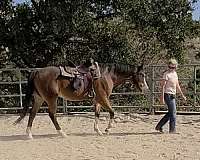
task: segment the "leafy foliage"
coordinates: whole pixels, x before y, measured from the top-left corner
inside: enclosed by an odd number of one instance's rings
[[[184,59],[185,47],[183,43],[186,37],[199,35],[199,25],[192,22],[191,5],[194,1],[180,0],[159,0],[126,0],[108,1],[102,0],[98,1],[90,0],[84,0],[76,1],[70,0],[66,1],[60,0],[39,0],[41,1],[31,0],[31,3],[24,3],[13,7],[12,0],[4,0],[0,2],[0,42],[2,53],[0,61],[6,61],[10,63],[14,63],[16,67],[42,67],[50,65],[66,64],[68,59],[78,63],[82,60],[89,57],[94,57],[97,61],[102,62],[144,63],[147,64],[154,63],[161,59],[171,57],[175,57],[181,61]]]

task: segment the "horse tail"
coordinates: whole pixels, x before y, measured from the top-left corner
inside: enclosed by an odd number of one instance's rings
[[[32,96],[35,88],[34,83],[34,81],[36,74],[39,72],[35,70],[36,71],[32,71],[29,76],[26,89],[25,94],[25,100],[23,108],[21,114],[20,112],[20,116],[14,123],[14,124],[18,124],[23,118],[24,120],[24,116],[25,118],[27,111],[28,113],[30,103],[31,103]]]

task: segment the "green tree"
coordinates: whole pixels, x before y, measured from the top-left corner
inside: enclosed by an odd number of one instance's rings
[[[86,0],[77,1],[71,0],[66,1],[60,0],[39,0],[41,1],[31,0],[30,4],[24,3],[16,6],[12,6],[11,0],[2,0],[0,11],[1,16],[0,23],[1,27],[0,34],[1,49],[8,48],[6,54],[10,61],[15,63],[19,67],[42,67],[53,64],[66,63],[68,59],[78,63],[84,58],[93,57],[100,62],[144,63],[148,64],[154,62],[162,58],[173,57],[183,60],[185,51],[184,41],[187,36],[191,35],[191,27],[196,28],[193,24],[191,12],[191,4],[194,1],[180,0],[175,1],[173,0],[148,0],[124,0],[110,1],[100,0],[102,1]]]
[[[184,48],[183,44],[185,37],[186,37],[190,27],[192,25],[191,4],[186,0],[176,0],[178,1],[171,0],[165,1],[167,0],[159,0],[161,1],[153,0],[148,1],[144,0],[136,0],[138,1],[132,0],[126,1],[120,1],[120,6],[123,16],[125,14],[124,19],[128,20],[132,24],[134,29],[138,31],[139,35],[143,40],[143,43],[146,43],[146,38],[149,45],[152,39],[154,43],[155,41],[155,45],[159,43],[159,48],[167,49],[166,55],[162,55],[165,57],[175,57],[182,61],[184,54]],[[156,47],[151,46],[152,49]],[[152,54],[157,54],[156,52]]]

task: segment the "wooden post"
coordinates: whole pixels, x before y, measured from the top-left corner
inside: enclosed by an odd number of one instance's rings
[[[155,114],[154,101],[154,66],[151,66],[150,75],[150,80],[149,89],[150,89],[148,93],[148,97],[149,109],[149,113],[151,114]]]
[[[22,108],[23,107],[22,94],[23,94],[22,91],[22,86],[21,77],[21,73],[20,69],[18,70],[19,74],[19,82],[20,96],[20,107]]]

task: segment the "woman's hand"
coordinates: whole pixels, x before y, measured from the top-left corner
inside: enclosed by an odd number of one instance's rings
[[[161,104],[164,104],[165,103],[163,95],[162,97],[161,95],[160,100]]]
[[[187,100],[186,96],[182,95],[183,99],[186,101]]]

